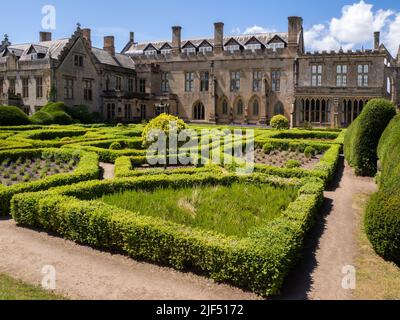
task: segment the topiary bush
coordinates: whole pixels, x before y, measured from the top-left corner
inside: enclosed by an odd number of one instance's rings
[[[52,114],[50,113],[59,112],[64,112],[66,111],[66,107],[64,103],[62,102],[50,102],[42,108],[41,109],[40,111],[46,112]]]
[[[110,146],[109,149],[112,150],[122,150],[122,146],[121,143],[117,142],[113,142]]]
[[[44,125],[49,125],[53,123],[53,117],[48,113],[43,111],[39,111],[34,114],[34,115],[30,117],[30,119],[33,124]]]
[[[310,159],[311,158],[315,155],[316,151],[313,147],[309,146],[305,148],[304,153],[306,157]]]
[[[285,166],[286,168],[290,169],[297,168],[301,167],[301,165],[300,161],[292,159],[288,160]]]
[[[265,154],[269,154],[275,149],[273,145],[271,143],[268,143],[264,144],[262,149]]]
[[[352,124],[347,131],[345,138],[345,143],[344,150],[346,159],[350,165],[354,168],[356,174],[363,176],[374,176],[377,171],[377,148],[381,135],[390,121],[396,114],[395,106],[389,101],[384,99],[374,99],[369,101],[360,115]]]
[[[273,129],[282,130],[286,130],[290,127],[288,119],[285,116],[281,115],[275,115],[271,120],[270,124]]]
[[[171,124],[175,122],[176,124],[177,134],[183,130],[188,128],[184,121],[174,116],[166,114],[161,114],[161,115],[152,120],[148,123],[144,129],[142,134],[143,144],[144,147],[147,147],[155,140],[151,138],[150,133],[154,130],[159,130],[165,134],[168,137]]]
[[[400,142],[400,115],[397,115],[390,123],[382,135],[378,148],[378,153],[381,164],[380,181],[380,191],[376,194],[372,196],[368,206],[364,221],[365,228],[368,238],[376,252],[384,258],[400,265]]]
[[[71,116],[74,119],[84,124],[90,124],[96,122],[96,118],[89,110],[87,106],[83,105],[79,105],[75,106],[71,106],[73,107],[65,106],[65,112]]]
[[[53,118],[53,124],[65,125],[69,125],[74,123],[74,121],[72,117],[65,112],[61,111],[57,111],[57,112],[50,113]]]
[[[28,117],[20,108],[13,106],[0,106],[0,126],[13,126],[26,125],[31,124],[31,122]]]

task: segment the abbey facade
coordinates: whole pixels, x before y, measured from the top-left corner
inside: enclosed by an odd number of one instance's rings
[[[0,45],[0,105],[17,105],[30,115],[50,101],[64,101],[68,106],[85,105],[108,121],[119,122],[137,122],[150,119],[164,112],[175,114],[189,122],[202,123],[267,125],[274,115],[282,114],[289,118],[293,127],[308,124],[315,126],[346,127],[357,117],[368,100],[379,97],[388,98],[400,106],[400,53],[395,59],[380,41],[379,33],[375,33],[373,50],[306,53],[303,35],[303,20],[299,17],[288,17],[288,32],[233,36],[225,36],[223,23],[214,23],[214,38],[206,38],[182,40],[182,27],[173,27],[171,41],[136,43],[132,32],[129,41],[121,53],[116,53],[113,36],[104,37],[103,49],[92,47],[91,29],[81,29],[79,25],[73,35],[67,39],[51,40],[51,33],[41,32],[39,42],[19,45],[11,44],[6,36]]]

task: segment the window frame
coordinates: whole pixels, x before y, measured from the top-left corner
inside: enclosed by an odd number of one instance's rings
[[[200,74],[200,92],[207,92],[209,91],[210,79],[210,72],[208,71],[201,71]]]
[[[281,90],[281,77],[282,73],[280,69],[274,69],[272,70],[271,71],[271,90],[274,92],[280,92]]]
[[[35,82],[36,94],[36,98],[43,98],[43,77],[42,77],[38,76],[40,77],[35,77]]]
[[[194,90],[194,85],[195,73],[192,71],[188,72],[185,72],[185,92],[193,92]]]
[[[239,71],[230,71],[230,91],[233,92],[238,92],[240,91],[241,79],[241,72]]]

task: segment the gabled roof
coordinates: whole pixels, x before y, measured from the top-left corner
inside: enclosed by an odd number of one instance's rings
[[[199,49],[201,47],[213,47],[213,46],[209,41],[205,40],[204,40],[198,45]]]
[[[270,39],[267,43],[268,44],[279,42],[283,42],[283,43],[287,44],[287,41],[286,41],[279,36],[280,35],[275,35],[274,37]]]
[[[233,39],[239,43],[239,45],[244,46],[250,39],[254,38],[258,40],[262,45],[267,46],[268,42],[276,36],[283,40],[286,44],[288,40],[288,33],[258,33],[256,34],[250,34],[231,36],[224,37],[224,44]],[[165,41],[158,41],[139,43],[131,44],[128,49],[123,52],[124,54],[131,55],[139,55],[143,54],[144,49],[151,43],[158,51],[164,45],[171,42],[163,40]],[[198,47],[206,41],[209,45],[214,46],[214,38],[198,38],[196,39],[189,39],[182,41],[182,45],[183,45],[190,41],[194,46]]]
[[[196,44],[195,46],[190,40],[185,42],[184,42],[182,46],[182,48],[189,48],[187,47],[197,48]]]
[[[151,43],[147,45],[146,48],[143,49],[143,51],[147,51],[154,50],[158,51],[158,49]]]
[[[257,43],[261,45],[262,46],[266,46],[263,43],[254,36],[250,38],[245,44],[245,45]]]
[[[239,41],[232,37],[233,38],[231,38],[223,44],[225,45],[223,46],[234,45],[239,45],[240,47],[244,47],[243,46]]]
[[[171,44],[168,42],[164,43],[160,48],[160,50],[168,49],[172,49],[172,44]]]

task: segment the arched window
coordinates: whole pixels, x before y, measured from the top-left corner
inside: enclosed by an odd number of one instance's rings
[[[244,111],[243,104],[242,100],[238,100],[236,107],[237,113],[237,115],[243,115]]]
[[[253,110],[253,116],[259,116],[259,102],[256,98],[253,102],[252,106]]]
[[[277,115],[284,115],[284,108],[282,103],[281,102],[277,102],[279,103],[276,103],[274,110],[274,114]]]
[[[194,120],[205,120],[205,108],[202,102],[197,102],[194,107]]]
[[[227,100],[223,100],[222,107],[222,113],[223,115],[227,115],[228,113],[228,104]]]

